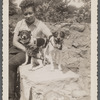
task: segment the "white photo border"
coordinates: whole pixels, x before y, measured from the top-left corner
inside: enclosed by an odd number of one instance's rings
[[[3,30],[2,28],[3,35],[2,40],[3,38],[2,43],[3,47],[2,50],[3,54],[2,55],[3,60],[2,65],[2,70],[3,68],[2,75],[3,79],[2,82],[3,86],[2,84],[2,99],[4,100],[8,100],[8,96],[9,92],[8,94],[9,87],[8,89],[9,83],[9,77],[8,79],[9,75],[9,36],[8,32],[9,28],[8,26],[9,26],[8,22],[9,24],[9,0],[3,0],[3,10],[1,11],[3,11],[2,15],[3,13],[2,17],[3,15],[2,19],[3,23],[2,21]],[[98,7],[97,9],[98,1],[96,0],[91,0],[91,100],[97,100],[97,91],[98,93],[97,88],[97,35],[98,37],[97,32],[97,13]]]

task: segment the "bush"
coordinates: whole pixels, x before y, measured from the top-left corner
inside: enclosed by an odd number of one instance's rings
[[[11,16],[17,13],[17,9],[16,11],[17,8],[17,5],[13,3],[13,0],[9,0],[9,15]]]
[[[77,17],[75,20],[80,23],[81,22],[92,22],[90,21],[91,17],[91,11],[89,10],[90,8],[90,3],[86,3],[85,1],[85,6],[80,8],[77,8],[74,6],[69,5],[68,7],[68,4],[62,2],[62,0],[34,0],[36,8],[36,17],[41,20],[47,22],[60,22],[65,21],[69,18],[74,19],[72,18]],[[17,13],[17,14],[21,15],[21,13],[20,9],[17,9],[18,10],[18,14],[16,11],[16,7],[14,4],[10,4],[13,5],[13,6],[14,7],[10,6],[10,13],[8,14],[12,15]],[[14,0],[9,0],[12,1]]]
[[[11,7],[9,7],[9,15],[11,16],[15,14],[17,14],[17,12],[15,8]]]
[[[67,17],[67,13],[65,12],[67,12],[67,8],[64,3],[60,1],[58,2],[56,3],[58,4],[55,4],[56,2],[57,1],[49,3],[45,2],[42,4],[37,6],[36,12],[36,16],[37,18],[42,20],[45,21],[57,22],[58,21],[63,21],[65,16]]]
[[[50,0],[53,2],[51,2],[47,0],[47,3],[46,1],[41,4],[38,5],[36,9],[36,17],[41,20],[43,21],[50,22],[57,22],[62,21],[60,22],[67,20],[65,19],[77,17],[76,20],[76,22],[88,22],[86,21],[90,22],[89,20],[91,19],[90,16],[91,18],[90,13],[91,13],[89,9],[90,9],[90,5],[89,7],[86,3],[85,7],[77,8],[74,6],[69,5],[69,6],[64,3],[60,0],[56,1],[58,0]]]

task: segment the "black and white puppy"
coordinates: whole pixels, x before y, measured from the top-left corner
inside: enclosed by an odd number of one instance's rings
[[[43,48],[45,48],[47,44],[47,39],[46,38],[42,38],[38,37],[39,38],[33,38],[31,33],[32,32],[27,30],[26,30],[19,31],[19,35],[18,33],[19,38],[19,42],[25,46],[26,48],[26,58],[25,63],[21,64],[24,65],[28,64],[29,59],[31,56],[31,61],[32,69],[36,69],[42,67],[43,67],[43,63],[45,56],[44,58],[44,53],[45,49],[43,52]],[[35,68],[35,65],[39,65],[37,66]]]

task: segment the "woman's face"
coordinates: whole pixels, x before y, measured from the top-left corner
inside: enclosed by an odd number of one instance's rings
[[[24,17],[27,23],[31,24],[32,23],[35,21],[35,15],[32,7],[28,7],[23,10]]]

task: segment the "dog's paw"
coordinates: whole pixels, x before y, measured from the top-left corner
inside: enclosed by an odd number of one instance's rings
[[[24,63],[19,66],[24,66],[28,64]]]
[[[62,70],[61,66],[58,66],[58,68],[61,72]]]
[[[53,67],[49,70],[54,71],[54,68]]]
[[[29,70],[33,71],[37,70],[43,67],[42,65],[37,65],[39,66],[33,67]]]
[[[34,67],[29,68],[29,71],[35,71],[36,70],[36,66]]]
[[[35,68],[30,68],[29,70],[31,71],[35,71],[37,69]]]
[[[20,66],[24,66],[28,64],[24,63]]]

